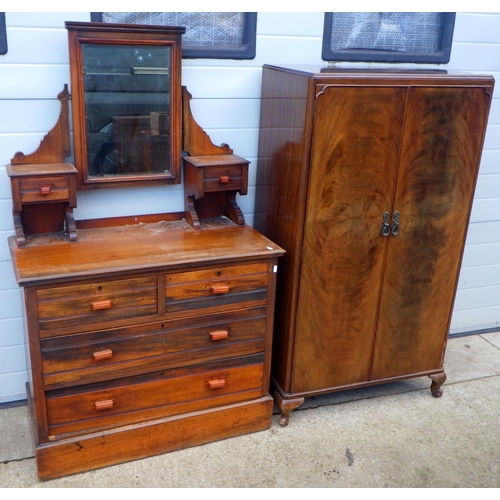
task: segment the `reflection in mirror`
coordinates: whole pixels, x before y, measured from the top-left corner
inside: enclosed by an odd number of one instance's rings
[[[134,174],[168,173],[170,169],[169,133],[170,48],[166,47],[131,45],[118,45],[83,43],[82,49],[84,97],[86,121],[88,172],[89,177],[95,177]]]

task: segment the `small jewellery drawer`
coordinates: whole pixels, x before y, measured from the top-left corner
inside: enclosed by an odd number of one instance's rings
[[[219,166],[213,167],[205,167],[204,172],[204,191],[206,192],[231,190],[239,190],[243,188],[243,167],[238,165],[234,166],[224,167]]]
[[[157,314],[157,276],[147,276],[146,277],[78,284],[68,286],[48,288],[40,288],[36,290],[39,324],[41,332],[53,329],[73,327],[76,331],[86,325],[120,319],[140,317]]]
[[[56,201],[64,201],[69,200],[69,183],[68,176],[63,175],[59,176],[35,177],[20,178],[20,195],[22,203],[32,203]]]
[[[166,312],[172,312],[195,310],[202,308],[217,307],[234,308],[234,304],[245,305],[261,305],[265,303],[267,296],[268,274],[268,263],[254,263],[253,264],[241,265],[167,274],[165,280],[165,296]]]
[[[183,369],[167,370],[146,375],[75,388],[48,392],[46,399],[49,435],[55,435],[79,431],[89,432],[110,427],[190,412],[260,397],[263,393],[263,355],[254,355]]]
[[[178,320],[110,330],[69,335],[41,339],[42,364],[45,388],[58,388],[73,385],[79,385],[152,371],[167,367],[192,365],[206,361],[263,352],[265,348],[266,307],[247,309],[243,319],[239,311],[235,311],[186,320]]]
[[[185,177],[185,190],[189,195],[193,195],[197,198],[202,198],[205,193],[212,192],[231,191],[238,192],[243,195],[247,194],[248,186],[248,166],[249,162],[245,159],[232,154],[222,155],[187,156],[183,157]]]

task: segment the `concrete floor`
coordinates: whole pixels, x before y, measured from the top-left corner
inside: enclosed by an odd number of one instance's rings
[[[500,332],[455,338],[449,341],[445,361],[445,369],[448,377],[442,398],[433,398],[429,392],[430,380],[425,378],[311,398],[293,413],[288,427],[283,428],[278,425],[278,413],[273,417],[273,427],[269,430],[42,483],[37,481],[36,468],[25,406],[0,409],[0,487],[76,488],[95,487],[204,488],[296,488],[300,487],[319,488],[439,488],[443,487],[482,488],[500,488]]]

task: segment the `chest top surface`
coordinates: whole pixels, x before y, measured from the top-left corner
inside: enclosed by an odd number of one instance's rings
[[[184,220],[96,229],[80,230],[78,243],[70,243],[62,233],[53,233],[31,237],[28,245],[21,248],[17,247],[14,236],[8,239],[17,282],[23,286],[75,280],[98,275],[115,275],[147,271],[151,272],[182,267],[230,261],[237,261],[277,257],[285,253],[282,249],[249,226],[239,226],[225,219],[221,219],[203,222],[201,230],[193,230]]]

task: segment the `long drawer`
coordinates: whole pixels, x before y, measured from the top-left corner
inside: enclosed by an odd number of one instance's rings
[[[264,356],[260,354],[187,368],[167,370],[109,382],[47,392],[46,403],[49,432],[52,439],[56,436],[75,432],[86,433],[125,424],[131,424],[157,418],[185,413],[256,398],[263,395]]]
[[[141,317],[156,314],[158,310],[158,300],[157,275],[148,276],[128,279],[114,280],[39,289],[36,292],[38,308],[39,327],[43,337],[43,332],[52,329],[73,327],[76,331],[82,326],[121,319]]]
[[[222,309],[231,309],[236,305],[243,306],[264,304],[267,298],[268,274],[268,263],[255,263],[246,265],[239,265],[201,270],[167,274],[165,278],[165,309],[167,313],[183,312],[188,313],[214,307]]]
[[[72,384],[79,385],[177,366],[190,365],[204,361],[251,354],[265,351],[266,307],[261,307],[221,314],[215,314],[174,321],[158,322],[138,326],[41,339],[42,362],[45,388],[63,387]]]

